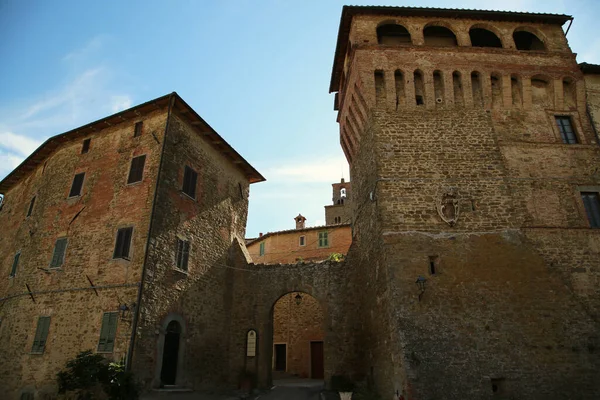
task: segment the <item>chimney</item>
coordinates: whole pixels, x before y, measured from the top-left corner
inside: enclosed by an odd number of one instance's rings
[[[305,228],[305,224],[306,218],[299,214],[295,219],[296,225],[296,229],[303,229]]]
[[[263,235],[263,234],[261,231],[259,234],[259,237],[262,237]]]

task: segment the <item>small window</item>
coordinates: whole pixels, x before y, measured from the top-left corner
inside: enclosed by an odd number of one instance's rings
[[[142,121],[135,123],[134,132],[134,137],[138,137],[142,135],[143,122]]]
[[[9,276],[12,277],[16,276],[16,272],[17,270],[20,257],[21,253],[19,252],[17,252],[14,257],[12,266],[11,271]]]
[[[259,246],[259,254],[260,256],[264,256],[265,252],[265,243],[263,242],[261,242]]]
[[[583,201],[588,219],[591,228],[600,228],[600,197],[598,192],[581,192],[582,201]]]
[[[424,103],[423,96],[419,95],[416,95],[415,100],[416,98],[416,105],[424,105]]]
[[[183,182],[182,191],[189,196],[195,200],[196,192],[197,177],[198,173],[191,168],[187,166],[185,166]]]
[[[125,228],[118,229],[116,243],[113,256],[114,260],[119,258],[129,260],[130,258],[130,250],[133,228],[134,227],[129,227]]]
[[[146,156],[142,155],[133,158],[131,164],[130,170],[127,183],[129,184],[142,181],[144,168],[145,164],[145,160]]]
[[[340,197],[345,198],[346,196],[346,189],[344,188],[343,187],[340,191]]]
[[[328,232],[319,232],[318,235],[318,247],[327,247],[329,246],[328,239]]]
[[[43,354],[49,331],[50,321],[50,316],[45,316],[43,317],[39,317],[38,320],[36,331],[32,348],[31,352],[38,354]]]
[[[430,275],[434,275],[437,273],[437,269],[438,257],[436,256],[430,256],[429,259],[429,271]]]
[[[190,243],[191,242],[179,239],[177,241],[176,265],[177,268],[183,271],[188,271],[188,263],[189,255]]]
[[[84,154],[89,152],[91,142],[91,138],[90,140],[89,138],[84,140],[82,145],[81,154]]]
[[[305,246],[305,236],[300,236],[299,239],[299,245],[301,246]]]
[[[57,268],[61,267],[64,263],[65,258],[65,254],[68,241],[67,238],[60,238],[56,240],[52,258],[50,264],[50,268]]]
[[[561,137],[563,141],[563,143],[568,144],[577,144],[578,142],[577,138],[573,129],[570,117],[566,116],[556,116],[555,119],[560,132]]]
[[[80,196],[81,194],[84,181],[85,173],[80,173],[75,175],[73,180],[71,189],[69,195],[69,197],[73,197]]]
[[[34,206],[36,198],[36,196],[34,196],[31,200],[29,206],[27,214],[27,217],[31,216]]]
[[[99,341],[97,349],[98,352],[112,352],[114,347],[114,343],[116,334],[118,317],[118,312],[107,312],[103,314],[101,329]]]

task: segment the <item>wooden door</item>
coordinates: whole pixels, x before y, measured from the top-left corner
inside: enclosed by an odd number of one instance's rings
[[[316,342],[310,342],[311,350],[311,379],[324,379],[324,345],[322,341]]]

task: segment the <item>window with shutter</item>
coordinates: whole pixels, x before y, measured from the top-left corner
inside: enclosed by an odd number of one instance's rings
[[[568,144],[577,144],[578,142],[577,137],[573,129],[570,117],[566,116],[556,116],[555,119],[560,132],[561,137],[563,141],[563,143]]]
[[[83,142],[81,153],[82,154],[84,154],[88,152],[90,147],[91,139],[85,139]]]
[[[186,271],[188,270],[189,251],[190,247],[190,243],[191,242],[179,239],[178,238],[177,242],[176,267],[181,270]]]
[[[120,228],[117,233],[117,236],[113,258],[120,258],[128,260],[130,259],[130,250],[133,228],[134,227],[128,227],[126,228]]]
[[[71,189],[69,195],[69,197],[81,196],[81,193],[84,181],[85,173],[80,173],[75,175],[73,180]]]
[[[97,351],[100,352],[112,352],[114,348],[114,345],[117,327],[118,316],[118,312],[107,312],[103,314],[103,315],[101,328]]]
[[[31,199],[27,214],[27,217],[31,216],[34,206],[36,198],[36,196],[35,196]]]
[[[41,354],[44,352],[45,346],[47,339],[49,331],[50,321],[50,316],[45,316],[43,317],[39,317],[38,320],[36,331],[32,348],[32,353]]]
[[[196,193],[197,177],[197,172],[191,168],[187,166],[185,166],[183,182],[182,191],[189,196],[195,200]]]
[[[12,277],[16,276],[16,273],[20,257],[21,253],[19,252],[17,252],[14,257],[12,267],[10,274],[10,277]]]
[[[300,236],[299,239],[299,245],[301,246],[305,246],[305,236]]]
[[[600,196],[598,192],[581,192],[582,200],[584,204],[590,227],[595,228],[600,228]]]
[[[264,256],[265,252],[265,243],[263,242],[261,242],[259,246],[259,254],[260,256]]]
[[[319,232],[318,237],[318,247],[328,247],[328,232]]]
[[[142,155],[132,159],[130,170],[127,183],[129,184],[137,182],[142,181],[144,168],[145,164],[145,160],[146,156]]]
[[[56,240],[53,254],[52,259],[50,265],[51,268],[57,268],[63,265],[64,263],[66,247],[67,247],[67,238],[60,238]]]

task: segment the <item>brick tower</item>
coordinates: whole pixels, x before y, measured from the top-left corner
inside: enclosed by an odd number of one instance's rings
[[[326,225],[346,224],[351,222],[351,182],[346,182],[344,178],[341,178],[340,183],[332,183],[332,204],[325,206]]]
[[[598,341],[600,238],[597,221],[600,153],[593,119],[586,109],[599,110],[586,96],[597,79],[587,79],[568,46],[562,25],[573,19],[565,15],[394,7],[343,7],[330,89],[335,95],[342,148],[351,166],[354,243],[348,255],[349,279],[356,287],[357,374],[369,375],[383,398],[444,399],[520,398],[525,399],[590,399],[600,392]]]

